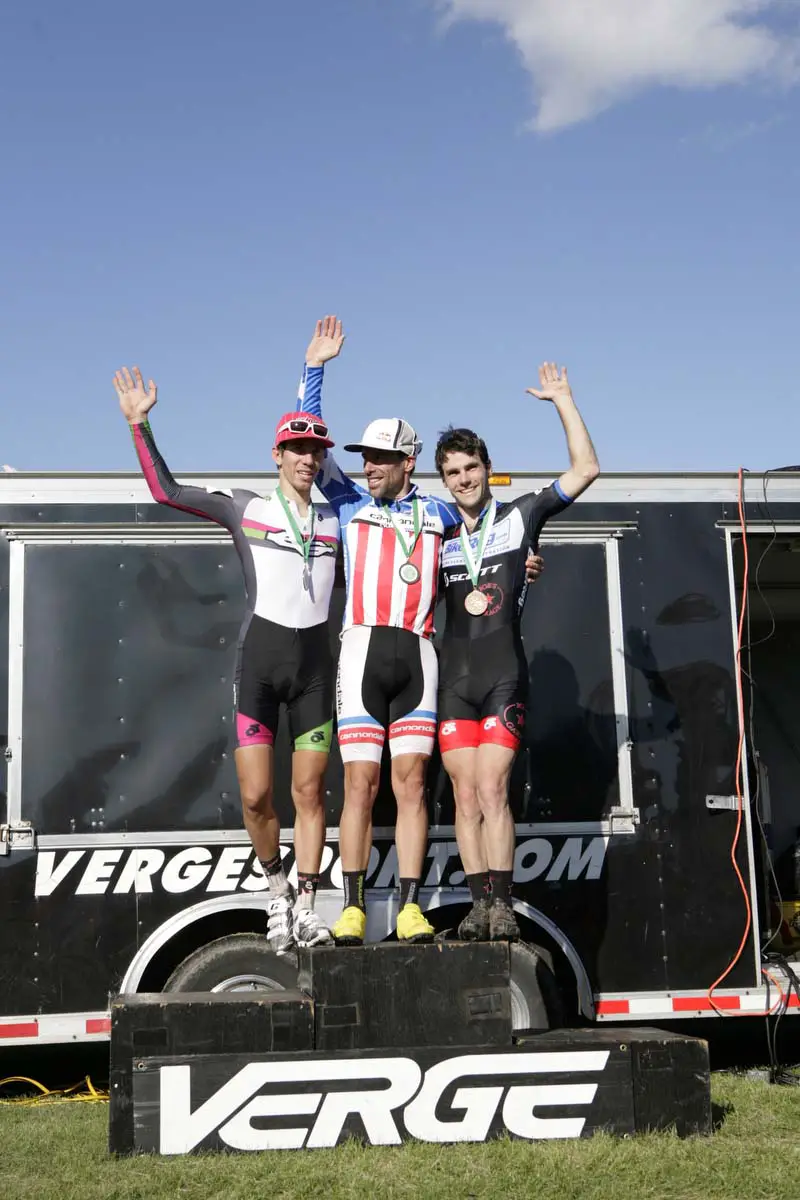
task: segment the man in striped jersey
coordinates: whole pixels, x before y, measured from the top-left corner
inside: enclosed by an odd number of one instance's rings
[[[422,446],[412,426],[399,417],[371,421],[360,440],[344,448],[363,454],[366,489],[347,476],[327,453],[316,482],[341,522],[347,595],[337,682],[338,739],[345,772],[345,799],[340,824],[340,848],[344,885],[344,910],[333,931],[337,944],[356,945],[363,941],[366,923],[364,888],[372,836],[372,811],[378,789],[381,759],[387,732],[392,762],[392,785],[397,804],[396,843],[401,892],[396,936],[405,941],[431,941],[434,931],[419,907],[420,878],[427,846],[428,822],[424,790],[425,772],[435,742],[438,665],[432,641],[441,545],[445,527],[459,521],[455,507],[435,497],[420,495],[411,477]],[[340,349],[344,339],[340,321],[328,316],[318,326],[306,356],[299,408],[320,418],[323,367],[333,343]]]

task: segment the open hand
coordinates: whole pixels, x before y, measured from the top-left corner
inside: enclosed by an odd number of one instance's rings
[[[338,356],[342,348],[345,338],[342,327],[342,322],[335,316],[325,316],[322,321],[317,321],[314,335],[306,351],[306,365],[318,367]]]
[[[567,368],[563,367],[560,372],[555,363],[544,363],[539,369],[539,389],[527,388],[526,392],[538,399],[546,401],[556,402],[561,399],[573,399],[567,373]]]
[[[157,402],[157,386],[151,378],[146,389],[139,366],[133,368],[133,373],[126,367],[117,371],[113,380],[123,414],[131,425],[145,421],[149,412]]]

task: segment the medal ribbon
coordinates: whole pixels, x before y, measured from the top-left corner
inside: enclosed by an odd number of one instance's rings
[[[313,503],[309,503],[310,524],[307,539],[302,533],[288,503],[278,487],[276,493],[285,514],[292,533],[304,559],[304,565],[307,569],[312,544],[315,518],[315,511]]]
[[[419,499],[415,497],[412,501],[413,525],[414,535],[410,547],[407,545],[403,531],[398,525],[388,505],[383,505],[394,528],[396,536],[407,561],[411,558],[422,528],[421,503]]]
[[[460,542],[470,580],[475,589],[478,583],[486,542],[494,523],[497,505],[496,500],[492,499],[479,536],[477,549],[474,559],[469,537],[465,537],[465,528],[462,522],[460,533]]]

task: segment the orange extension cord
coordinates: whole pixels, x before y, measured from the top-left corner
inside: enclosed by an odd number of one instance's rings
[[[742,541],[744,565],[741,608],[738,621],[736,651],[736,679],[739,720],[739,735],[735,774],[737,809],[737,819],[730,854],[732,865],[743,895],[746,913],[745,924],[740,943],[733,957],[724,970],[708,989],[707,997],[714,1011],[721,1016],[738,1015],[739,1010],[727,1010],[719,1007],[714,1001],[713,993],[731,972],[742,955],[752,927],[752,913],[748,890],[736,857],[744,817],[744,802],[742,782],[744,765],[745,717],[743,678],[741,660],[749,578],[749,559],[744,501],[744,469],[738,468],[738,510]],[[769,1016],[785,1002],[785,997],[777,980],[762,968],[762,976],[771,980],[778,990],[778,1003],[765,1012],[749,1014],[755,1016]]]

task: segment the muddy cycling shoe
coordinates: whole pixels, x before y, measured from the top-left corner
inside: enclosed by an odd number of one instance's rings
[[[407,903],[398,914],[396,931],[398,940],[412,943],[427,942],[432,942],[435,931],[433,927],[427,920],[418,905],[414,903]]]
[[[343,911],[341,915],[334,925],[332,930],[333,938],[337,946],[359,946],[363,944],[366,925],[366,913],[356,906],[348,906]]]
[[[491,904],[489,910],[489,934],[490,940],[518,941],[520,937],[520,932],[514,911],[507,902],[495,899]]]
[[[269,900],[267,907],[267,940],[270,947],[277,954],[284,954],[295,948],[295,940],[293,928],[293,912],[294,896],[291,892]]]
[[[458,937],[463,940],[476,941],[488,940],[490,936],[490,905],[487,899],[480,899],[475,901],[472,908],[458,926]]]
[[[329,945],[334,941],[330,930],[315,910],[301,907],[295,907],[293,915],[293,931],[295,941],[298,947],[307,948],[314,946]]]

